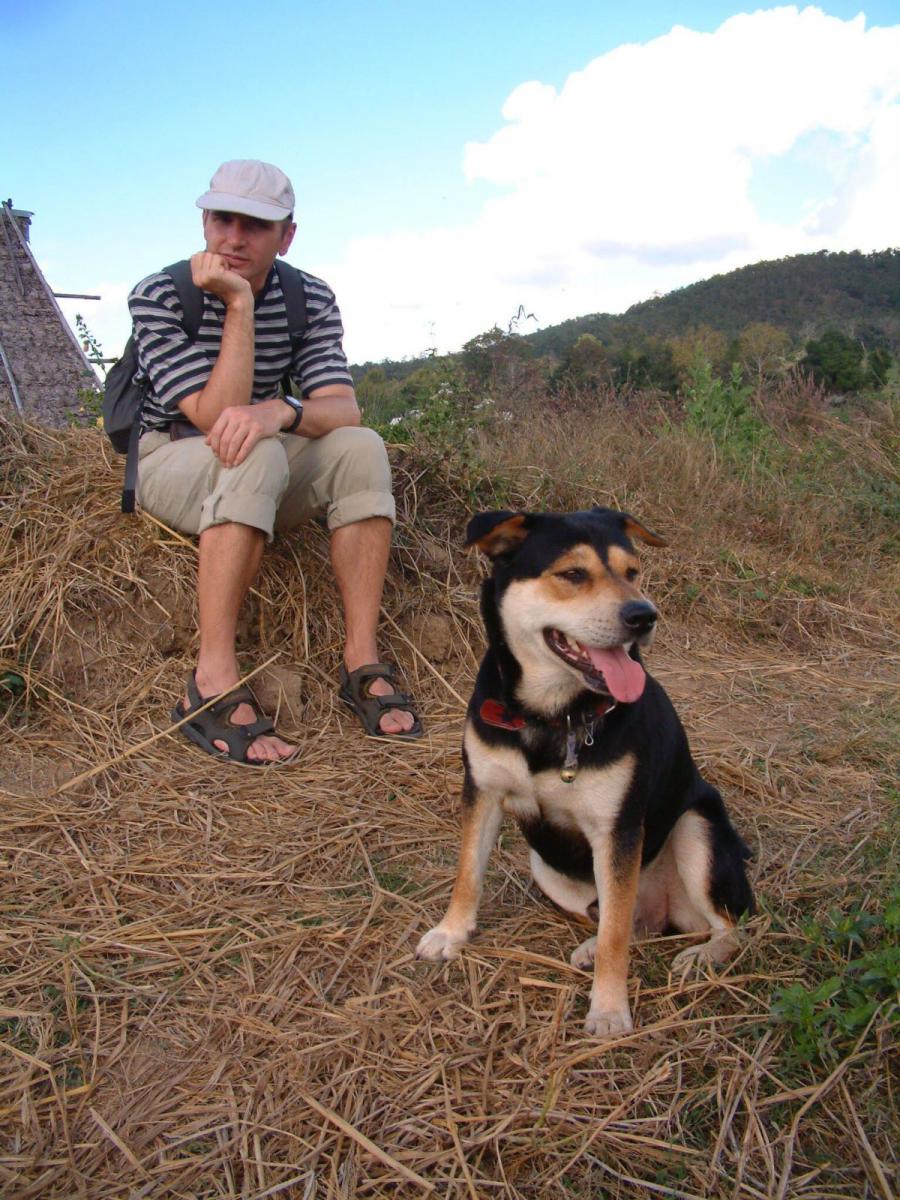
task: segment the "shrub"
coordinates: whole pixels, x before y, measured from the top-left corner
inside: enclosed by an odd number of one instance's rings
[[[859,342],[836,329],[827,329],[820,338],[806,343],[806,355],[801,365],[812,373],[815,378],[837,392],[857,392],[865,385],[865,372],[863,366],[863,347]]]
[[[742,369],[739,364],[733,365],[727,381],[716,377],[709,362],[699,358],[693,367],[689,383],[685,390],[685,407],[688,426],[695,431],[710,436],[727,455],[736,461],[746,461],[763,449],[769,437],[770,429],[757,413],[750,398],[754,389],[743,382]]]

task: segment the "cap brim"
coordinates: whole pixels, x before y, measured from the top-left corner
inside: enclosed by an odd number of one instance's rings
[[[283,220],[291,215],[291,210],[280,206],[236,195],[215,191],[209,191],[197,199],[196,207],[206,210],[237,213],[259,219],[276,221]]]

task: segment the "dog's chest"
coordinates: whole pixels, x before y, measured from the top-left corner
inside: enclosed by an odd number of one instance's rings
[[[473,782],[480,792],[495,795],[506,812],[523,821],[546,819],[576,827],[587,833],[605,826],[614,821],[633,775],[634,763],[630,755],[602,768],[582,767],[571,782],[564,782],[558,768],[531,773],[525,755],[515,748],[491,746],[482,741],[470,726],[465,735],[465,747]]]

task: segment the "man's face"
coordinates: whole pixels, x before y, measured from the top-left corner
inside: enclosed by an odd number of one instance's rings
[[[203,212],[203,224],[207,251],[221,255],[226,261],[229,268],[249,282],[255,294],[262,288],[277,255],[287,253],[297,227],[293,222],[269,221],[234,213],[213,210]]]

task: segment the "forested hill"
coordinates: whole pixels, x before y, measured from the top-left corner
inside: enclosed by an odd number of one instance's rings
[[[869,254],[858,252],[821,252],[758,263],[681,288],[664,296],[638,303],[619,316],[599,313],[576,318],[525,336],[536,354],[563,355],[582,334],[590,334],[604,342],[635,333],[663,338],[677,337],[700,325],[735,337],[750,323],[763,322],[783,329],[796,339],[814,336],[827,327],[837,328],[852,336],[886,341],[895,353],[900,349],[900,250],[893,249]]]

